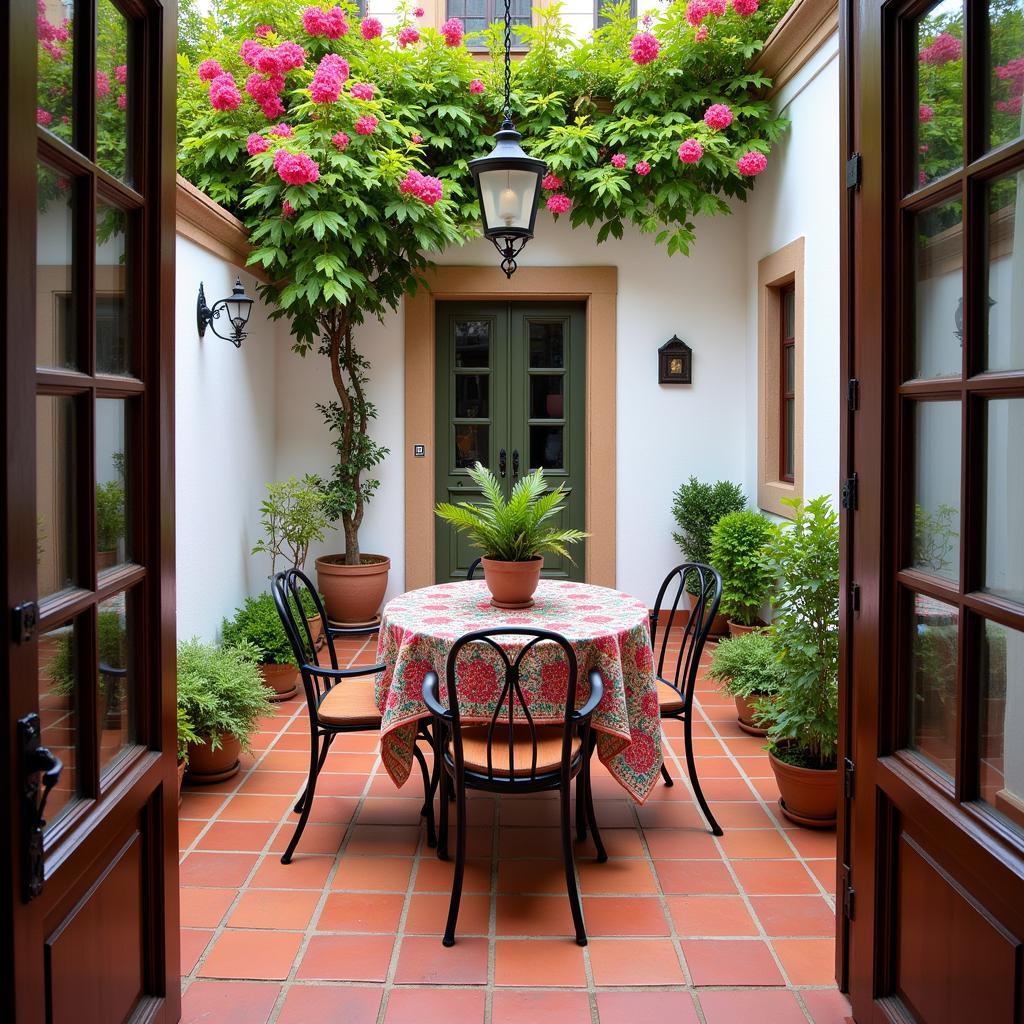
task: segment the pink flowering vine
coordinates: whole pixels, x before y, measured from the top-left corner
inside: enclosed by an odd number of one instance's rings
[[[274,31],[273,26],[264,24],[255,26],[254,34],[263,39]]]
[[[37,124],[44,126],[49,126],[53,120],[53,114],[42,108],[37,108]]]
[[[280,123],[270,129],[269,134],[282,138],[290,138],[294,135],[292,129],[287,123]]]
[[[640,160],[634,166],[634,170],[640,177],[647,176],[651,171],[651,167],[650,163],[644,160]]]
[[[340,151],[344,151],[348,146],[351,138],[344,132],[337,132],[332,136],[331,141],[334,146]]]
[[[724,16],[726,12],[726,0],[707,0],[707,4],[710,15],[720,16]]]
[[[269,149],[271,144],[269,140],[263,136],[257,133],[251,133],[247,139],[247,152],[250,157],[264,152]]]
[[[709,106],[704,116],[704,120],[706,125],[713,130],[721,130],[727,128],[731,123],[733,119],[733,115],[730,108],[724,104],[714,104]]]
[[[350,94],[356,99],[369,101],[374,98],[375,87],[369,83],[355,83],[350,86]]]
[[[371,115],[363,115],[356,120],[355,125],[355,129],[358,134],[366,136],[373,134],[379,123],[377,118]]]
[[[709,28],[705,25],[701,25],[697,30],[695,34],[695,41],[701,43],[705,42],[709,36]]]
[[[919,108],[919,121],[923,124],[930,122],[934,117],[934,109],[926,104],[921,104]]]
[[[127,65],[123,64],[115,67],[114,71],[115,77],[119,84],[124,85],[127,83],[128,70]]]
[[[742,17],[747,17],[756,13],[759,8],[759,0],[732,0],[732,5],[735,12]]]
[[[473,79],[469,84],[469,91],[473,94],[484,94],[485,88],[483,81],[479,79]]]
[[[427,205],[432,206],[443,197],[443,184],[439,178],[424,175],[415,169],[410,169],[399,185],[399,191],[404,194],[412,195],[419,199]]]
[[[315,183],[319,177],[319,165],[304,153],[293,154],[283,149],[276,149],[273,160],[274,166],[281,180],[290,185],[301,185]]]
[[[767,165],[767,159],[764,154],[757,151],[750,151],[739,158],[736,164],[737,168],[742,175],[753,177],[758,175],[766,169]]]
[[[334,53],[328,53],[321,60],[314,74],[310,87],[311,97],[315,103],[323,104],[336,102],[340,96],[342,87],[349,75],[349,64],[345,59]]]
[[[678,158],[684,163],[694,164],[700,161],[703,155],[703,146],[695,139],[690,138],[684,141],[678,148]]]
[[[117,104],[118,108],[122,110],[126,109],[127,103],[127,98],[125,92],[120,92],[117,97]]]
[[[307,7],[303,13],[303,27],[307,34],[314,37],[320,36],[332,39],[340,38],[348,33],[349,27],[343,10],[339,7],[335,6],[326,11],[317,7]]]
[[[242,97],[231,74],[225,73],[216,77],[210,84],[209,95],[212,107],[221,111],[234,111],[241,105]]]
[[[277,74],[265,77],[255,72],[247,78],[245,86],[246,91],[261,108],[266,118],[271,120],[284,112],[284,107],[279,95],[285,86],[283,74]]]
[[[109,76],[104,71],[97,71],[95,76],[96,80],[96,93],[98,98],[104,98],[110,93],[111,85]]]
[[[383,32],[383,24],[379,19],[372,17],[362,18],[360,29],[363,38],[368,41],[372,39],[381,37]]]
[[[556,216],[560,214],[568,213],[572,206],[572,200],[564,194],[560,193],[556,193],[548,197],[546,204],[548,210]]]
[[[612,165],[618,169],[622,169],[626,167],[627,161],[625,154],[617,153],[611,157],[610,162]]]
[[[943,32],[929,46],[921,50],[919,54],[919,60],[923,63],[940,66],[960,58],[962,53],[962,41],[951,34]]]
[[[556,175],[552,173],[547,173],[542,181],[542,189],[549,191],[557,191],[561,189],[563,184],[562,180]]]
[[[692,26],[697,26],[709,15],[710,11],[707,0],[689,0],[686,9],[686,15],[688,23]]]
[[[457,47],[461,44],[464,34],[464,26],[460,19],[456,18],[449,18],[441,27],[441,33],[445,40],[446,45],[450,47]]]
[[[404,48],[409,45],[417,43],[420,39],[420,35],[418,30],[411,26],[405,26],[400,29],[397,37],[397,41],[400,48]]]
[[[652,62],[658,57],[660,50],[660,44],[656,37],[650,32],[641,32],[633,36],[630,43],[631,53],[631,59],[638,65],[645,65]]]
[[[1008,100],[1002,100],[996,101],[995,106],[996,110],[1003,113],[1016,114],[1020,114],[1024,101],[1024,97],[1020,96],[1016,96]]]

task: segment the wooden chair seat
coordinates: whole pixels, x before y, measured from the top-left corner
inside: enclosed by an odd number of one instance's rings
[[[532,775],[533,750],[529,727],[525,725],[513,727],[512,768],[510,772],[508,734],[507,724],[495,726],[491,755],[493,776],[506,778]],[[563,725],[537,726],[537,755],[536,774],[545,774],[558,771],[561,765],[563,736]],[[468,771],[488,775],[488,753],[487,726],[474,727],[464,727],[462,732],[464,765]],[[573,736],[571,750],[571,761],[577,760],[581,747],[580,736]],[[449,759],[454,757],[452,744],[449,740],[448,749]]]
[[[325,725],[339,727],[354,726],[379,727],[382,719],[374,701],[374,682],[370,679],[351,679],[340,682],[327,691],[318,707],[318,720]]]
[[[658,691],[659,707],[661,715],[676,714],[683,711],[685,705],[682,696],[669,684],[659,677],[658,682]]]

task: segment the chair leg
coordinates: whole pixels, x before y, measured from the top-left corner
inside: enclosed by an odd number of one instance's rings
[[[446,770],[442,767],[439,783],[440,794],[439,805],[439,827],[437,847],[437,857],[446,862],[449,858],[448,842],[449,836],[449,805],[448,793],[451,786],[451,780]]]
[[[456,806],[457,822],[455,866],[451,901],[444,936],[442,942],[445,947],[453,947],[455,940],[455,930],[460,907],[464,875],[466,852],[466,798],[464,779],[459,778],[456,783]]]
[[[692,744],[692,724],[689,716],[684,722],[684,743],[688,774],[698,803],[705,818],[709,824],[712,834],[719,836],[723,835],[723,831],[711,811],[702,791],[696,768]]]
[[[607,856],[598,827],[595,813],[589,766],[588,762],[585,780],[585,804],[587,817],[597,853],[597,862],[602,863],[607,862]],[[579,787],[577,783],[577,801],[579,798],[578,791]]]
[[[661,772],[664,782],[667,787],[672,787],[674,783],[667,770],[664,760],[661,766]]]
[[[324,737],[324,744],[320,753],[316,768],[317,776],[322,769],[335,734],[331,733],[327,733]],[[300,813],[302,809],[306,796],[306,792],[309,787],[309,782],[307,779],[307,785],[304,789],[293,809],[293,813]]]
[[[420,765],[423,781],[425,797],[425,804],[421,814],[425,815],[427,823],[427,836],[428,846],[432,848],[437,845],[437,841],[434,822],[433,803],[431,795],[430,771],[427,766],[424,754],[418,746],[414,744],[414,754]]]
[[[566,883],[576,934],[576,943],[581,946],[587,946],[587,939],[575,876],[572,837],[572,825],[570,813],[570,796],[568,780],[564,778],[560,793],[562,846]]]
[[[587,766],[583,765],[577,778],[575,793],[575,816],[576,838],[577,842],[583,842],[586,838],[586,814],[584,794],[587,788],[586,776]]]
[[[324,738],[324,744],[318,756],[318,735],[315,731],[311,737],[310,762],[310,775],[304,792],[300,817],[292,837],[285,852],[281,858],[281,863],[286,865],[290,863],[295,849],[299,841],[309,816],[313,802],[317,778],[333,736],[328,733]]]

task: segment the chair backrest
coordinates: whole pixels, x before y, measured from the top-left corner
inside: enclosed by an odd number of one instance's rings
[[[472,580],[475,578],[476,570],[480,567],[482,559],[478,556],[469,566],[466,575],[466,581]]]
[[[323,667],[315,638],[304,608],[311,606],[319,616],[325,640],[319,650],[328,652],[331,669],[338,669],[339,665],[332,637],[327,629],[328,619],[316,588],[301,570],[294,568],[274,574],[271,588],[277,609],[302,676],[307,698],[314,712],[319,699],[331,685],[331,678],[317,673]]]
[[[651,638],[657,676],[679,693],[684,702],[684,710],[688,713],[691,707],[700,659],[721,599],[722,581],[720,574],[713,567],[699,563],[683,563],[670,571],[661,586],[651,617]],[[681,629],[677,629],[677,617],[685,594],[690,594],[689,617]],[[677,655],[669,649],[676,635],[680,641]],[[669,674],[664,670],[668,662]]]
[[[571,759],[574,725],[572,718],[576,702],[578,667],[574,651],[566,639],[557,633],[541,629],[499,627],[463,635],[452,647],[446,662],[446,680],[448,699],[448,720],[452,734],[453,758],[458,774],[465,768],[459,688],[470,684],[464,668],[469,659],[462,657],[462,676],[460,680],[460,656],[482,646],[494,651],[498,657],[488,659],[487,664],[500,666],[504,677],[496,679],[495,696],[473,702],[493,706],[486,732],[486,751],[487,777],[492,783],[495,779],[494,764],[508,765],[508,774],[499,772],[500,779],[536,780],[538,773],[538,727],[532,716],[521,685],[522,666],[528,657],[538,655],[539,644],[549,645],[544,654],[550,654],[552,648],[560,648],[558,662],[566,665],[566,687],[562,721],[563,726],[561,764],[562,773],[567,776]],[[525,640],[509,652],[494,638],[511,636]],[[520,765],[515,764],[517,749],[520,755]],[[495,750],[502,750],[502,754],[495,758]]]

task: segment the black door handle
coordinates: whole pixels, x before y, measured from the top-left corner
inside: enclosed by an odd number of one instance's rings
[[[44,811],[49,793],[58,782],[63,768],[61,759],[40,743],[41,727],[38,715],[33,713],[18,721],[19,742],[21,757],[21,781],[22,818],[21,825],[22,866],[22,897],[26,903],[41,894],[44,880],[43,837],[45,825]]]
[[[499,452],[499,474],[503,479],[506,475],[506,451],[503,447]]]
[[[512,467],[513,479],[518,479],[519,475],[519,469],[520,457],[517,449],[513,449],[512,456]]]

